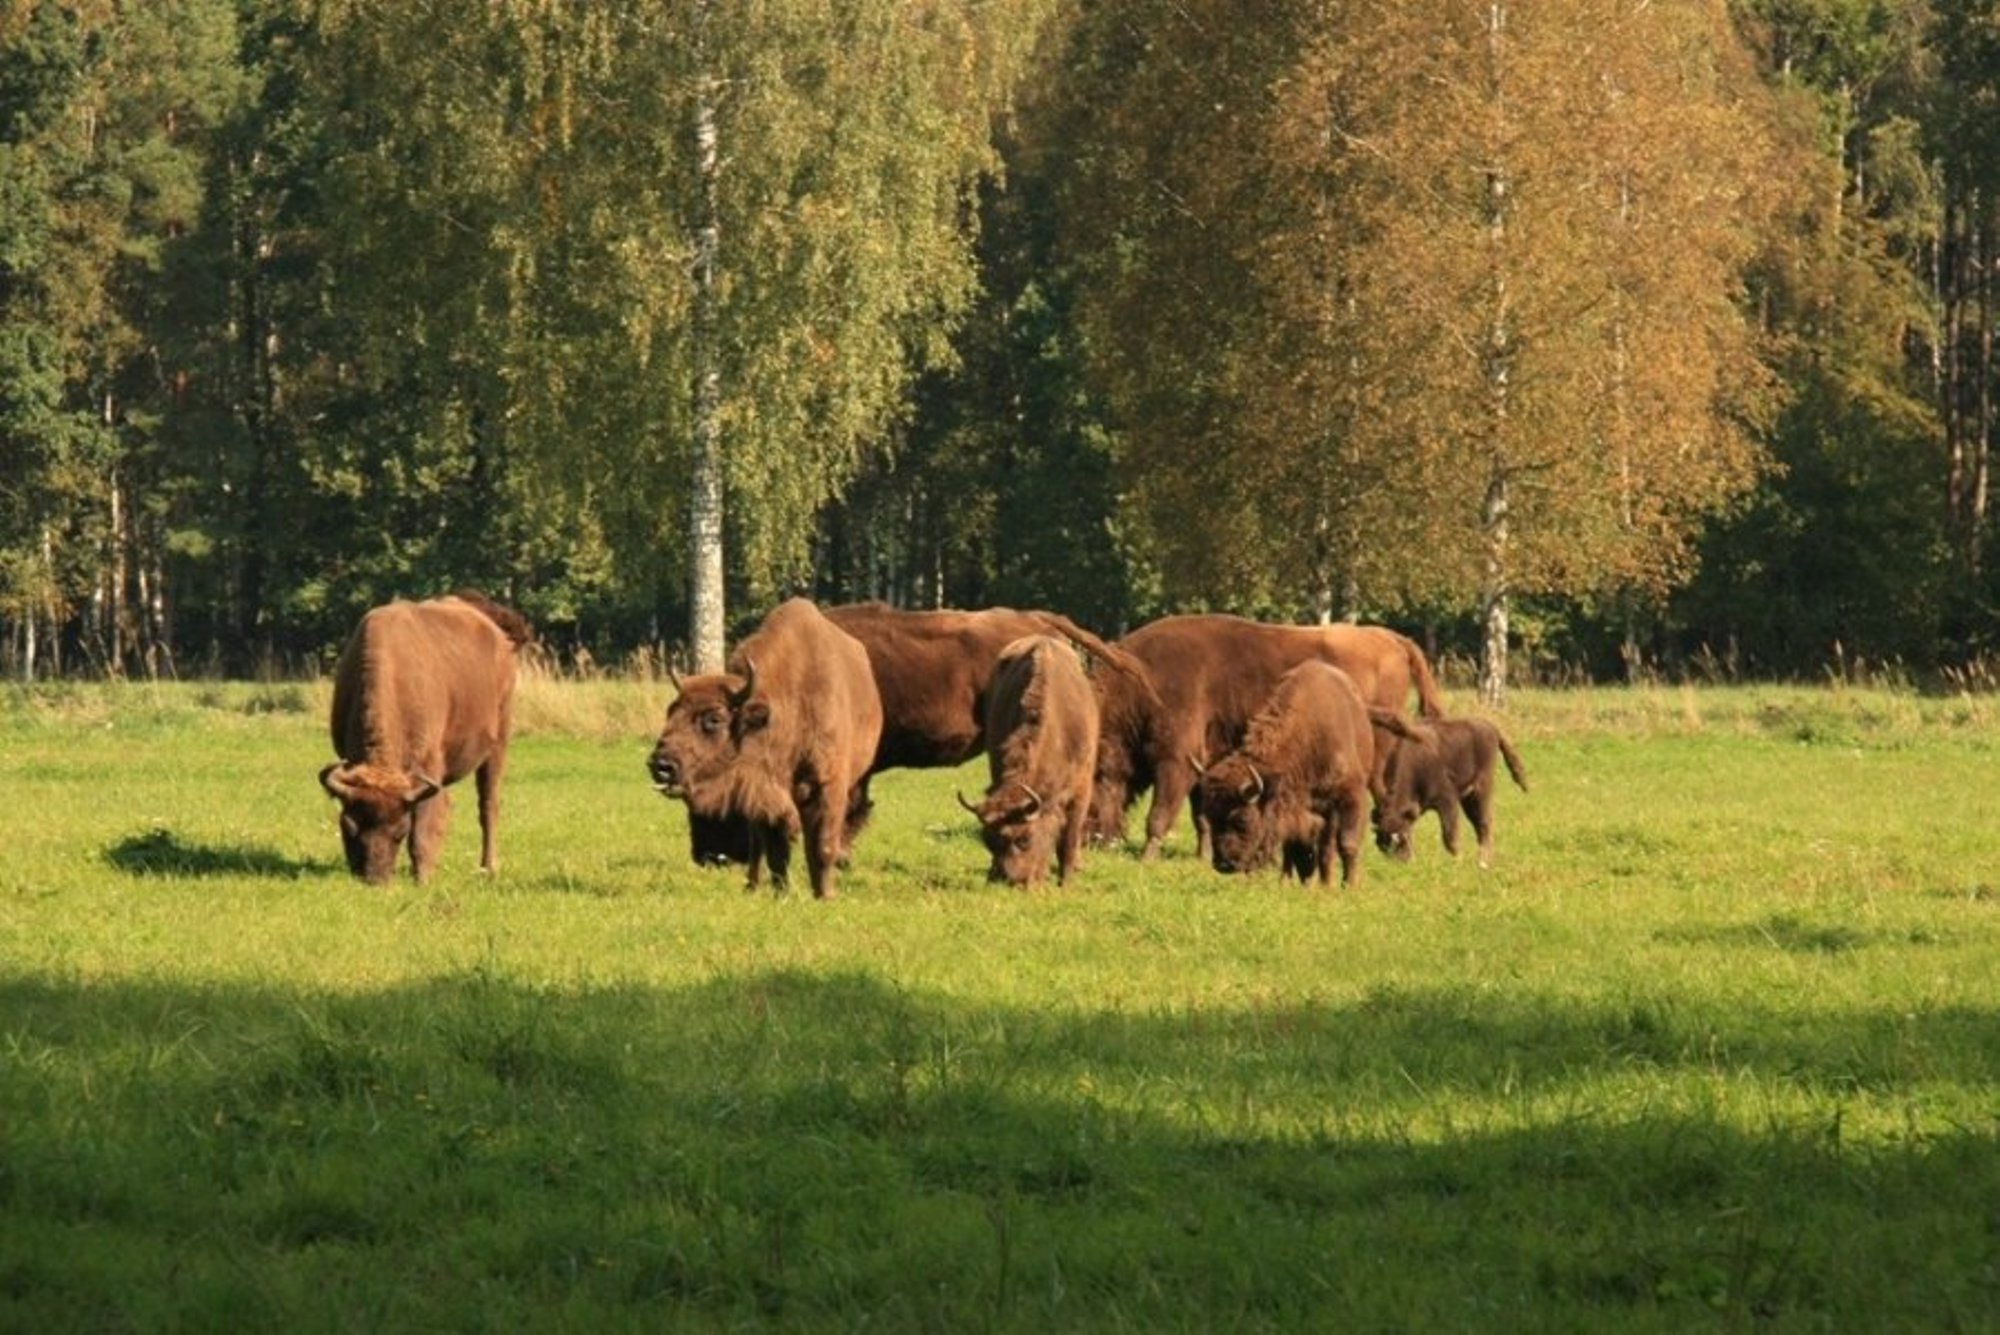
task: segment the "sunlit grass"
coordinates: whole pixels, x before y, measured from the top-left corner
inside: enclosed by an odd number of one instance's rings
[[[368,888],[346,877],[316,770],[327,758],[324,685],[82,687],[0,696],[0,810],[18,813],[0,855],[0,1328],[587,1326],[1681,1329],[1714,1322],[1802,1328],[1988,1329],[2000,1318],[2000,812],[1983,698],[1761,687],[1521,692],[1506,717],[1535,787],[1501,790],[1496,867],[1444,858],[1428,821],[1407,867],[1369,857],[1358,889],[1330,892],[1209,873],[1178,836],[1158,863],[1099,850],[1072,887],[1025,894],[984,884],[985,854],[950,794],[980,770],[878,779],[879,810],[833,903],[742,893],[740,875],[689,866],[679,808],[650,793],[642,767],[664,688],[614,681],[525,686],[495,878],[481,877],[469,790],[432,884]]]

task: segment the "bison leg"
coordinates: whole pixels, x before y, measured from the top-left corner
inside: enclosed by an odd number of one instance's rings
[[[1142,859],[1150,859],[1157,854],[1163,841],[1177,820],[1180,810],[1193,788],[1194,770],[1183,760],[1166,760],[1159,765],[1156,775],[1152,802],[1146,819],[1146,839],[1141,854]],[[1208,827],[1197,808],[1194,813],[1198,855],[1204,859],[1210,857],[1212,849]]]
[[[413,814],[408,844],[414,879],[420,884],[427,881],[439,854],[449,815],[450,799],[448,792],[440,790],[433,795],[417,803]]]
[[[1341,802],[1328,816],[1328,830],[1333,835],[1332,842],[1340,860],[1342,886],[1353,886],[1360,878],[1360,860],[1367,817],[1365,802],[1360,794],[1355,794]],[[1323,856],[1321,871],[1322,884],[1326,882],[1329,874],[1328,859]]]
[[[1459,803],[1454,800],[1447,800],[1436,808],[1439,817],[1442,842],[1448,854],[1455,857],[1458,851]]]
[[[774,892],[782,893],[787,887],[791,850],[790,832],[785,826],[755,821],[749,821],[750,852],[747,866],[746,891],[753,892],[760,886],[763,868],[768,863]]]
[[[1057,875],[1058,885],[1065,885],[1080,865],[1088,818],[1088,800],[1072,799],[1065,814],[1059,849]]]
[[[1493,853],[1492,780],[1490,773],[1484,782],[1462,797],[1461,802],[1466,816],[1471,823],[1477,839],[1479,865],[1483,868],[1490,867]]]
[[[842,833],[848,808],[847,795],[830,788],[823,788],[816,796],[816,800],[803,812],[806,859],[814,897],[821,899],[832,898],[835,892],[835,871],[842,852]]]
[[[501,748],[494,751],[475,773],[482,840],[481,870],[488,873],[497,872],[497,826],[499,815],[501,781],[505,766],[505,750]]]
[[[856,840],[871,818],[874,805],[869,792],[870,775],[864,775],[851,794],[846,806],[839,865],[844,868],[850,865],[852,849]]]

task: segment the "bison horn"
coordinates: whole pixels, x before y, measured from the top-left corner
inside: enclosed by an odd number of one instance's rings
[[[1188,762],[1197,776],[1205,776],[1207,772],[1207,767],[1200,759],[1190,752],[1187,757]]]
[[[962,790],[955,790],[955,795],[958,802],[963,808],[976,817],[981,816],[981,809],[966,799],[963,795]]]
[[[419,771],[412,773],[413,784],[403,795],[405,802],[413,806],[434,796],[441,790],[442,784]]]
[[[1043,805],[1043,799],[1032,787],[1024,782],[1020,785],[1027,795],[1029,803],[1022,813],[1022,819],[1031,818],[1041,810]]]
[[[320,771],[319,780],[324,789],[332,796],[343,801],[348,800],[354,795],[354,788],[345,775],[345,762],[336,762],[326,766]]]
[[[666,667],[667,677],[677,697],[683,693],[682,680],[672,664],[668,663]]]
[[[739,709],[750,699],[756,688],[756,671],[754,660],[746,655],[744,659],[744,684],[740,691],[730,693],[728,698],[731,709]]]
[[[1254,765],[1246,765],[1254,786],[1249,799],[1254,802],[1261,800],[1265,792],[1265,781]]]

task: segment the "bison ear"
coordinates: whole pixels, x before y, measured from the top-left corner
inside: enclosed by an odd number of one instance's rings
[[[754,661],[746,654],[744,658],[745,671],[743,684],[740,689],[727,691],[727,702],[732,709],[741,709],[755,692],[757,675]]]
[[[411,774],[412,784],[402,795],[406,804],[413,806],[434,796],[440,791],[441,784],[418,771]]]
[[[745,704],[739,714],[741,731],[746,733],[764,728],[769,725],[771,712],[769,702],[760,700]]]

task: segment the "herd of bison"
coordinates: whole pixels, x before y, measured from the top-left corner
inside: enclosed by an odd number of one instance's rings
[[[870,813],[870,778],[889,767],[954,767],[985,750],[991,779],[981,800],[957,799],[976,818],[991,859],[989,878],[1019,885],[1075,874],[1086,842],[1123,841],[1127,807],[1151,789],[1142,856],[1152,856],[1188,801],[1202,856],[1224,873],[1279,866],[1283,875],[1354,882],[1369,820],[1381,851],[1407,858],[1412,827],[1426,810],[1439,814],[1445,848],[1456,853],[1459,811],[1473,823],[1483,865],[1491,856],[1496,759],[1526,788],[1519,755],[1489,720],[1445,717],[1437,684],[1421,648],[1393,630],[1366,625],[1280,626],[1227,615],[1170,615],[1109,643],[1056,612],[1013,609],[909,611],[874,603],[822,608],[797,597],[779,605],[737,646],[724,671],[680,679],[647,766],[657,792],[687,804],[693,857],[700,863],[742,862],[754,888],[765,870],[783,888],[794,842],[802,839],[813,895],[827,897]],[[336,665],[330,729],[338,761],[321,770],[321,784],[340,804],[339,824],[349,869],[372,882],[391,878],[406,845],[415,878],[425,880],[437,857],[452,783],[476,777],[484,869],[493,870],[500,786],[506,764],[517,653],[533,636],[521,615],[469,589],[443,598],[378,606],[363,617]]]

